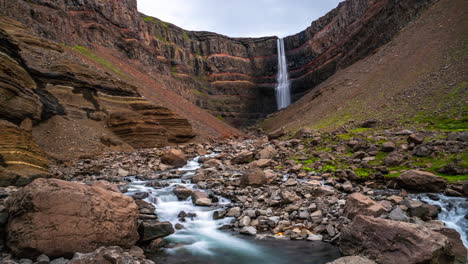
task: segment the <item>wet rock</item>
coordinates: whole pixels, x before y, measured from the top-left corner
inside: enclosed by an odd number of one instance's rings
[[[130,247],[138,240],[137,224],[138,208],[132,198],[122,194],[74,182],[68,182],[55,179],[38,179],[12,195],[8,200],[8,206],[10,217],[8,224],[8,247],[17,255],[22,256],[33,257],[42,253],[51,257],[69,255],[78,252],[90,252],[102,245],[118,245]],[[50,237],[60,237],[60,244],[50,239]]]
[[[421,192],[440,192],[444,190],[446,186],[446,182],[445,179],[434,174],[429,172],[417,170],[410,170],[404,172],[397,178],[398,184],[400,188],[405,188],[409,190]]]
[[[174,189],[173,192],[177,197],[180,200],[185,200],[187,199],[192,195],[193,191],[189,189],[182,187],[178,187]]]
[[[230,217],[239,217],[241,213],[241,208],[239,207],[232,207],[234,208],[230,208],[227,212],[225,216]]]
[[[171,149],[167,151],[166,151],[161,158],[161,162],[162,162],[167,165],[176,166],[183,166],[187,164],[187,158],[186,156],[181,150],[177,149]]]
[[[323,236],[322,235],[310,234],[309,234],[307,238],[308,241],[321,241],[323,240]]]
[[[377,264],[373,261],[359,256],[346,256],[348,257],[343,257],[336,260],[332,262],[328,262],[327,264]]]
[[[381,204],[374,201],[368,197],[360,193],[355,193],[348,196],[344,209],[344,215],[350,219],[354,219],[358,215],[362,215],[379,216],[386,211]]]
[[[241,185],[246,186],[260,186],[265,184],[266,182],[266,178],[265,174],[262,170],[256,169],[251,169],[243,174],[241,177],[240,181]]]
[[[141,241],[150,241],[154,239],[161,238],[168,236],[174,233],[175,231],[171,223],[169,222],[148,221],[144,221],[140,226],[139,228],[140,238]]]
[[[257,229],[255,227],[251,226],[245,226],[247,227],[243,227],[240,231],[241,234],[249,235],[254,236],[257,234]]]
[[[193,204],[199,206],[211,206],[211,199],[210,201],[209,196],[207,193],[200,191],[194,191],[191,195]]]
[[[452,263],[455,258],[450,241],[446,237],[427,228],[419,225],[389,220],[376,218],[368,216],[358,215],[351,224],[343,229],[340,236],[339,246],[344,255],[362,255],[383,264],[400,263],[410,264],[425,263]]]
[[[53,260],[49,263],[52,264],[68,264],[69,262],[69,260],[64,258],[58,258]]]
[[[135,193],[131,195],[134,199],[141,200],[142,200],[148,197],[149,195],[149,193],[145,192],[139,192]]]

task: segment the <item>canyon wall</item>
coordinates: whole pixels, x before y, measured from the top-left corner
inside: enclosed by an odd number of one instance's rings
[[[188,31],[155,18],[138,13],[136,0],[114,1],[83,0],[79,1],[64,0],[56,1],[42,0],[33,2],[21,0],[12,1],[0,0],[0,6],[4,14],[19,20],[33,28],[40,36],[72,46],[82,45],[88,47],[102,46],[118,51],[121,56],[140,63],[139,67],[143,73],[153,77],[164,87],[180,95],[208,111],[215,116],[237,126],[248,125],[276,110],[274,91],[276,81],[277,63],[276,37],[254,38],[230,38],[216,33]],[[292,84],[293,99],[296,100],[337,71],[370,54],[394,37],[401,28],[417,16],[419,12],[433,0],[349,0],[343,2],[335,9],[316,21],[304,31],[286,38],[285,45]]]

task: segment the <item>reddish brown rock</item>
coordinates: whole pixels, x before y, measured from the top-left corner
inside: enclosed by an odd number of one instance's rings
[[[378,216],[385,212],[384,208],[381,204],[374,201],[368,197],[360,193],[354,193],[349,195],[346,202],[344,209],[345,216],[351,219],[353,219],[358,215]]]
[[[262,170],[258,169],[253,169],[248,171],[242,175],[240,181],[241,181],[241,185],[246,186],[260,186],[264,184],[266,184],[266,179],[267,181],[265,174]]]
[[[176,149],[171,149],[167,151],[166,151],[161,158],[161,160],[164,164],[176,166],[183,166],[187,164],[187,158],[185,154],[180,150]]]
[[[7,243],[13,254],[24,257],[33,257],[43,253],[51,257],[60,256],[69,256],[77,252],[87,253],[93,251],[101,246],[115,245],[125,247],[131,247],[138,239],[137,224],[138,208],[133,199],[125,195],[98,187],[91,187],[80,183],[63,181],[55,179],[37,179],[10,197],[8,204],[10,217],[7,227],[8,238]]]
[[[398,263],[413,264],[428,263],[449,264],[454,263],[455,257],[452,249],[452,245],[446,237],[427,228],[419,225],[376,218],[368,216],[358,215],[350,225],[343,229],[340,236],[339,247],[343,254],[348,255],[361,255],[375,261],[380,264],[394,264]]]
[[[402,173],[397,179],[399,187],[414,191],[421,192],[440,192],[444,190],[446,186],[446,180],[441,177],[429,172],[417,170],[410,170]]]

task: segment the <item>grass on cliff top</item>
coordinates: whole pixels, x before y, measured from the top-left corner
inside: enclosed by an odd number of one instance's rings
[[[101,65],[107,69],[117,74],[122,77],[126,77],[126,75],[120,71],[117,67],[110,62],[100,57],[92,51],[85,47],[81,46],[73,46],[75,47],[71,47],[74,51],[78,52],[83,55],[97,63]]]

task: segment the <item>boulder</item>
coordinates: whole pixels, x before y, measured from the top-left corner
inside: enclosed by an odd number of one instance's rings
[[[258,155],[257,155],[259,159],[272,159],[277,153],[277,152],[273,146],[268,146],[266,147],[260,151],[259,151]]]
[[[404,188],[410,190],[420,192],[440,192],[444,190],[446,186],[446,181],[445,179],[434,174],[429,172],[417,170],[410,170],[402,173],[397,179],[398,184],[400,188]]]
[[[34,257],[44,253],[50,257],[69,256],[76,252],[91,252],[101,246],[117,245],[124,247],[131,247],[138,239],[137,224],[138,208],[132,198],[119,193],[98,187],[94,187],[75,182],[69,182],[56,179],[38,179],[12,195],[7,202],[10,217],[7,227],[7,245],[15,255],[27,257]]]
[[[411,134],[407,139],[407,141],[408,143],[421,144],[423,143],[425,138],[424,135],[420,134]]]
[[[207,193],[200,191],[194,191],[191,195],[192,199],[192,203],[198,206],[211,206],[211,199],[210,201],[209,196]]]
[[[189,189],[182,187],[178,187],[174,189],[173,192],[177,197],[180,200],[185,200],[192,195],[193,191]]]
[[[386,264],[403,263],[407,264],[428,263],[437,263],[446,264],[453,263],[455,257],[452,250],[452,246],[448,238],[425,227],[413,224],[371,217],[371,216],[358,215],[351,224],[344,228],[341,233],[339,243],[340,250],[346,255],[361,255],[373,260],[380,264]]]
[[[92,263],[107,264],[126,263],[124,264],[153,264],[154,262],[146,259],[140,260],[135,259],[130,253],[126,252],[121,248],[116,246],[111,247],[102,247],[93,252],[85,254],[81,253],[76,253],[72,259],[66,263],[71,264],[88,264]]]
[[[247,227],[243,227],[240,231],[241,234],[249,235],[254,236],[257,234],[257,231],[255,227],[249,226],[245,226]]]
[[[162,238],[170,235],[174,233],[175,231],[171,223],[169,222],[148,221],[144,221],[140,226],[139,228],[140,238],[141,241],[151,241],[158,238]]]
[[[258,169],[253,169],[248,171],[241,176],[240,181],[241,185],[246,186],[260,186],[266,184],[266,179],[267,181],[265,174],[262,170]]]
[[[187,164],[187,158],[185,154],[180,150],[176,149],[171,149],[167,151],[166,151],[161,158],[161,160],[164,164],[168,165],[177,166],[183,166]]]
[[[249,164],[250,167],[253,168],[264,168],[270,166],[272,164],[272,160],[270,159],[261,159],[254,161]]]
[[[251,162],[254,158],[255,156],[253,152],[247,151],[241,151],[237,156],[232,159],[232,163],[235,164],[243,164]]]
[[[344,209],[344,215],[350,219],[354,219],[358,215],[379,216],[386,211],[381,204],[374,201],[368,197],[360,193],[354,193],[349,195],[347,199]]]
[[[277,139],[285,135],[286,135],[286,134],[283,128],[279,128],[281,129],[278,129],[268,134],[268,139],[271,140]]]
[[[348,257],[343,257],[336,260],[332,262],[328,262],[327,264],[377,264],[373,261],[359,256],[346,256]]]

